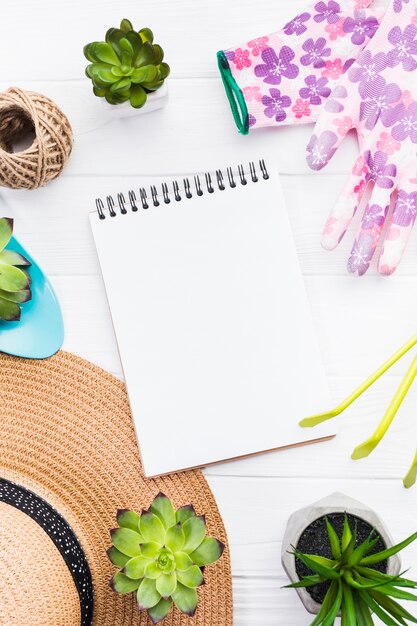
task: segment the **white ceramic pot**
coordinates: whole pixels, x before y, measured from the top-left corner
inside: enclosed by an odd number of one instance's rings
[[[146,114],[162,108],[166,105],[168,98],[168,87],[166,82],[157,90],[148,94],[146,103],[143,107],[138,109],[131,106],[129,101],[116,105],[111,105],[103,98],[99,98],[103,107],[105,108],[107,112],[116,118],[120,118],[131,117]]]
[[[362,519],[378,532],[388,548],[394,545],[391,537],[384,523],[374,511],[364,504],[340,493],[335,493],[292,514],[288,521],[283,541],[281,558],[283,567],[292,583],[297,582],[299,578],[296,571],[295,557],[290,552],[293,546],[297,546],[299,540],[305,529],[314,521],[326,515],[333,513],[348,513]],[[304,588],[295,588],[307,611],[313,614],[317,614],[321,607]],[[401,564],[398,556],[394,555],[388,559],[388,574],[397,576],[400,572]]]

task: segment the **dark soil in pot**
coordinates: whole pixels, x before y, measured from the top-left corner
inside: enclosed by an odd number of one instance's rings
[[[333,558],[332,555],[324,517],[321,517],[311,523],[303,532],[298,542],[296,547],[301,553],[312,554],[329,558]],[[373,528],[368,522],[354,515],[348,514],[348,519],[351,529],[357,528],[357,545],[361,544],[369,535]],[[329,587],[330,583],[326,582],[305,589],[317,603],[322,603]],[[327,515],[328,520],[329,520],[340,538],[342,537],[344,521],[344,513],[332,513]],[[296,558],[296,571],[299,578],[315,573]],[[379,552],[387,547],[381,536],[370,554]],[[371,566],[369,566],[386,574],[388,565],[386,560],[382,562]]]

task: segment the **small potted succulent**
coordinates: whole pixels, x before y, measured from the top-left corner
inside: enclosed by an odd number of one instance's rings
[[[337,493],[297,512],[290,517],[282,546],[282,564],[292,583],[287,587],[295,588],[307,611],[317,615],[310,626],[333,626],[337,617],[341,617],[341,626],[374,626],[373,614],[388,626],[402,626],[417,621],[397,600],[417,600],[410,590],[417,589],[417,582],[401,577],[398,553],[417,538],[417,532],[399,544],[394,545],[382,521],[371,509],[357,501]]]
[[[147,112],[161,108],[165,104],[167,97],[167,89],[165,81],[171,71],[169,65],[164,60],[164,52],[160,45],[153,43],[153,32],[148,28],[143,28],[139,31],[135,31],[131,22],[123,18],[119,28],[111,28],[106,32],[105,41],[97,41],[87,44],[84,48],[84,55],[90,63],[86,68],[86,74],[93,84],[93,92],[119,114],[128,115],[136,112],[140,109]]]
[[[8,322],[13,321],[19,321],[21,314],[21,305],[30,300],[32,296],[30,287],[31,283],[30,276],[24,268],[30,267],[30,262],[23,256],[17,252],[7,248],[13,233],[13,219],[4,217],[0,218],[0,320]]]
[[[110,581],[111,588],[116,592],[122,594],[135,593],[139,610],[147,611],[152,622],[156,624],[164,619],[174,606],[182,613],[193,616],[196,610],[198,601],[197,588],[204,583],[203,571],[204,567],[217,561],[223,553],[224,545],[217,539],[206,535],[205,516],[198,516],[191,504],[183,506],[176,511],[168,497],[159,492],[148,509],[139,514],[130,510],[119,510],[117,514],[118,527],[110,531],[112,546],[107,552],[112,563],[119,568]]]

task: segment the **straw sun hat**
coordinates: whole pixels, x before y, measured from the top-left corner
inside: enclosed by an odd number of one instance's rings
[[[144,479],[124,385],[114,377],[88,362],[63,351],[46,361],[34,361],[0,355],[0,622],[2,626],[142,626],[150,623],[145,612],[139,613],[133,595],[120,596],[110,590],[108,582],[115,570],[105,552],[110,543],[109,529],[115,526],[115,516],[117,508],[131,508],[137,511],[148,507],[156,494],[162,490],[177,507],[192,502],[197,512],[206,515],[208,532],[227,544],[222,559],[205,569],[205,585],[198,590],[199,602],[194,618],[190,618],[174,609],[163,623],[167,626],[232,626],[232,599],[229,551],[224,527],[213,496],[201,472],[195,471],[153,479]]]

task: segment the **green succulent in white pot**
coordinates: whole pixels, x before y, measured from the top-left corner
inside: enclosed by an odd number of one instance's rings
[[[225,545],[216,538],[206,535],[206,526],[205,517],[197,515],[191,504],[183,506],[176,511],[168,497],[159,492],[148,509],[139,514],[133,511],[124,509],[117,512],[118,527],[110,531],[112,546],[107,553],[112,563],[119,568],[110,581],[110,587],[116,592],[122,594],[135,593],[139,611],[147,611],[152,622],[156,624],[163,620],[173,608],[192,617],[197,609],[198,599],[198,589],[204,582],[204,568],[216,562],[222,555]]]
[[[170,67],[164,60],[164,51],[159,44],[154,43],[154,36],[151,30],[147,28],[136,31],[129,19],[123,19],[119,28],[110,28],[105,35],[105,41],[97,41],[87,44],[84,48],[84,55],[90,63],[86,68],[86,75],[92,82],[94,94],[108,104],[109,108],[120,114],[130,114],[139,111],[147,112],[160,108],[165,104],[167,97],[167,91],[166,80],[170,72]]]

